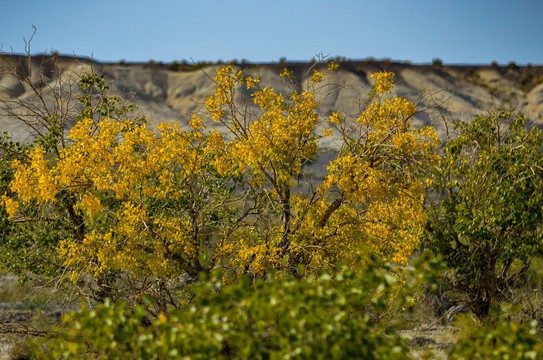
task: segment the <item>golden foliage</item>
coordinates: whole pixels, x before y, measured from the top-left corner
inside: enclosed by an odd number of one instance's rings
[[[333,267],[342,261],[354,267],[373,253],[384,261],[405,263],[417,245],[426,220],[422,206],[425,184],[420,169],[438,160],[434,153],[437,137],[432,128],[411,129],[411,119],[416,111],[414,104],[403,98],[387,97],[393,87],[393,73],[376,73],[370,104],[357,119],[352,120],[337,111],[328,120],[342,140],[342,147],[336,159],[330,163],[325,180],[314,193],[303,193],[294,187],[295,181],[303,177],[304,163],[317,158],[320,138],[334,135],[331,128],[318,135],[316,129],[325,123],[318,113],[317,88],[338,65],[331,63],[325,71],[313,70],[306,90],[293,90],[285,96],[268,87],[259,88],[260,79],[246,76],[229,64],[218,70],[214,78],[217,87],[205,103],[210,118],[225,125],[230,133],[227,141],[223,134],[206,130],[202,118],[193,115],[186,130],[178,123],[161,123],[156,132],[134,122],[106,120],[96,123],[91,119],[82,119],[68,134],[71,144],[56,157],[50,157],[40,146],[28,151],[28,162],[14,162],[15,175],[10,189],[18,195],[18,203],[4,195],[1,200],[11,216],[17,214],[19,202],[55,203],[68,192],[75,198],[74,210],[83,217],[86,227],[84,239],[65,239],[59,243],[58,254],[75,280],[80,272],[89,272],[98,277],[103,269],[125,270],[137,275],[173,277],[185,272],[192,276],[218,265],[231,269],[233,273],[252,272],[262,276],[270,267],[295,272],[301,264],[308,271]],[[236,100],[243,88],[251,92],[251,103],[241,110]],[[294,75],[286,69],[281,75],[293,81]]]

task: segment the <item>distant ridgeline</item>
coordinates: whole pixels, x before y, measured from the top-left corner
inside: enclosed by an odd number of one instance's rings
[[[503,65],[444,65],[437,58],[432,64],[418,65],[373,59],[353,61],[336,58],[340,71],[328,80],[338,89],[324,95],[320,108],[323,116],[328,116],[339,110],[349,116],[357,117],[363,106],[372,82],[369,75],[382,70],[395,72],[395,94],[416,102],[419,110],[429,109],[415,114],[416,123],[426,125],[436,125],[441,136],[443,129],[439,129],[438,120],[441,115],[459,119],[470,119],[474,114],[498,107],[507,107],[523,113],[536,124],[543,124],[543,66],[519,66],[514,63]],[[0,99],[8,100],[27,97],[30,103],[34,101],[28,88],[17,78],[29,76],[45,90],[61,86],[65,91],[73,86],[82,72],[93,72],[103,74],[114,92],[134,101],[151,125],[159,122],[176,120],[186,124],[192,115],[202,110],[207,97],[213,93],[214,84],[211,78],[220,63],[182,61],[169,63],[150,61],[146,63],[134,63],[123,61],[116,63],[101,63],[88,58],[77,58],[53,54],[37,55],[30,58],[19,55],[0,55]],[[281,58],[280,62],[260,64],[232,60],[232,64],[261,79],[261,85],[269,85],[276,91],[286,93],[291,84],[279,77],[280,71],[286,67],[293,72],[298,83],[303,86],[311,75],[315,62],[291,62]],[[31,136],[3,110],[0,114],[0,129],[11,133],[16,140],[23,140]],[[334,148],[334,141],[320,145],[329,148]],[[211,124],[220,129],[219,125]]]

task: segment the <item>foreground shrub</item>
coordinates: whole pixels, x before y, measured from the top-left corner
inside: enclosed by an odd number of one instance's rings
[[[501,320],[494,324],[489,324],[485,326],[474,326],[473,321],[470,324],[470,329],[460,338],[451,351],[449,359],[540,359],[543,355],[543,348],[541,345],[541,339],[537,337],[536,325],[536,321],[526,324],[519,324],[505,320]]]
[[[392,326],[376,319],[388,306],[396,278],[381,270],[371,269],[360,275],[343,271],[334,277],[324,274],[318,278],[300,281],[290,278],[278,280],[271,277],[254,280],[245,276],[238,282],[220,289],[220,282],[213,279],[195,287],[195,300],[188,309],[172,311],[169,315],[160,314],[150,325],[145,325],[146,312],[142,306],[130,311],[124,303],[105,302],[94,309],[85,308],[63,319],[63,329],[60,336],[34,349],[40,358],[53,359],[91,358],[104,359],[213,359],[397,359],[407,358],[408,349],[403,338],[395,335]],[[404,301],[398,297],[398,305]]]

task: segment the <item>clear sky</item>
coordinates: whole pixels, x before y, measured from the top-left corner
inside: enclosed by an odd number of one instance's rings
[[[367,0],[251,0],[156,0],[150,1],[126,0],[0,0],[0,41],[3,51],[19,53],[24,51],[24,38],[28,39],[32,33],[32,24],[38,28],[31,47],[34,54],[52,49],[66,55],[91,56],[100,61],[169,61],[186,59],[214,61],[221,60],[246,59],[251,62],[277,62],[282,56],[289,60],[306,61],[321,53],[332,57],[341,56],[351,59],[362,59],[370,57],[426,63],[437,57],[445,63],[462,63],[485,64],[495,61],[505,64],[513,60],[518,64],[543,64],[543,0]]]

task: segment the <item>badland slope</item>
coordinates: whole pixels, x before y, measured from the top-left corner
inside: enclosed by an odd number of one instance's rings
[[[439,116],[444,115],[458,119],[471,119],[474,114],[498,107],[510,107],[524,113],[529,119],[539,125],[543,124],[543,66],[518,66],[512,63],[506,66],[492,65],[418,65],[385,61],[359,61],[339,61],[339,70],[323,87],[320,111],[323,117],[340,110],[349,116],[356,117],[364,106],[372,81],[370,74],[384,70],[394,72],[396,85],[393,94],[406,97],[419,104],[418,108],[433,107],[427,111],[422,111],[415,116],[416,125],[435,125],[439,128]],[[104,75],[111,86],[113,92],[132,99],[138,105],[140,113],[146,116],[152,126],[161,121],[179,121],[186,124],[192,114],[202,112],[206,98],[213,92],[214,83],[211,79],[219,65],[215,64],[153,63],[101,63],[82,58],[41,56],[35,56],[30,59],[22,56],[0,56],[0,99],[9,101],[25,99],[39,107],[38,99],[33,100],[32,89],[20,81],[21,77],[28,77],[42,89],[48,89],[74,98],[74,86],[80,74],[91,71]],[[286,62],[266,64],[234,64],[250,74],[261,78],[261,85],[269,85],[279,92],[288,92],[291,84],[278,76],[285,66],[294,72],[298,86],[305,88],[315,64]],[[32,134],[19,122],[3,113],[0,117],[0,132],[9,131],[17,141],[28,139]],[[320,145],[334,149],[334,141],[331,139]]]

